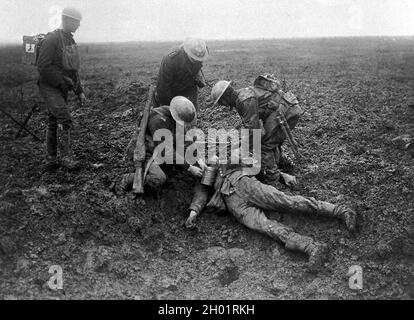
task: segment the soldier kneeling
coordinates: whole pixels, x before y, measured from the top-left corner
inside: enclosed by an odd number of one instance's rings
[[[157,108],[153,108],[150,113],[147,126],[145,143],[146,147],[146,157],[143,184],[155,189],[166,183],[167,177],[165,173],[158,162],[161,148],[157,148],[162,141],[153,141],[157,133],[164,132],[169,132],[173,138],[172,145],[162,151],[163,153],[171,155],[174,159],[180,156],[176,151],[177,141],[176,142],[177,130],[181,130],[184,135],[191,128],[191,124],[196,116],[196,110],[192,102],[183,96],[178,96],[172,99],[170,106],[162,106]],[[122,194],[127,191],[132,187],[134,179],[134,173],[127,173],[114,185],[115,193]],[[175,163],[174,166],[188,172],[194,176],[200,178],[202,177],[203,168],[195,165],[190,165],[182,156],[181,163]],[[127,151],[127,159],[133,161],[133,155],[137,137],[135,133],[128,146]]]

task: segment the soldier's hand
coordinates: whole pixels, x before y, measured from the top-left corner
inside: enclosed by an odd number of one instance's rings
[[[79,100],[80,106],[81,106],[83,107],[86,103],[86,97],[84,93],[81,93],[79,96]]]
[[[293,187],[297,185],[297,181],[296,177],[285,173],[283,173],[281,174],[285,183],[288,187]]]
[[[260,119],[259,121],[261,130],[261,135],[262,139],[264,137],[266,133],[263,123],[264,122]]]
[[[195,81],[198,88],[202,89],[203,88],[207,85],[206,84],[203,79],[199,78],[197,79],[195,80],[197,81]]]
[[[188,169],[189,172],[194,176],[198,178],[201,178],[203,174],[203,170],[202,169],[192,165],[190,165],[190,167]]]
[[[204,173],[204,171],[207,167],[207,165],[204,160],[200,158],[200,159],[197,160],[197,163],[199,166],[203,171]]]
[[[196,212],[192,210],[190,213],[190,214],[185,223],[185,227],[188,229],[192,229],[196,227],[196,222],[197,214]]]
[[[210,159],[209,157],[208,163],[210,164],[214,164],[215,165],[219,164],[219,157],[217,155],[213,155]]]

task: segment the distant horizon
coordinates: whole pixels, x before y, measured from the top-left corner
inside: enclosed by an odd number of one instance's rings
[[[210,42],[241,41],[264,41],[287,40],[309,40],[328,39],[361,38],[403,38],[407,39],[412,37],[414,42],[414,34],[410,35],[354,35],[322,36],[312,36],[282,37],[264,38],[266,37],[258,38],[239,38],[217,39],[204,39],[207,43]],[[184,39],[178,39],[176,40],[138,40],[116,41],[98,41],[92,42],[88,41],[76,42],[79,44],[97,44],[118,43],[122,44],[135,43],[179,43],[184,41]],[[0,39],[0,46],[15,45],[19,45],[23,43],[23,39],[21,42],[2,42]],[[74,37],[76,41],[76,33]],[[33,36],[28,34],[26,36]]]
[[[197,2],[190,0],[119,0],[115,3],[111,0],[0,0],[0,20],[2,24],[0,31],[0,43],[15,44],[20,43],[22,36],[48,32],[58,28],[61,23],[61,14],[64,6],[73,6],[80,10],[83,18],[75,37],[78,43],[172,42],[181,41],[187,38],[200,38],[209,41],[219,41],[269,39],[295,39],[373,36],[414,36],[414,20],[412,16],[414,9],[414,0],[262,0],[258,1],[246,0],[208,0]]]

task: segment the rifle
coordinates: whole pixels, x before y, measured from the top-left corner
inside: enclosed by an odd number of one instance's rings
[[[299,160],[301,156],[298,150],[297,145],[293,137],[290,129],[284,116],[282,115],[281,115],[276,118],[281,126],[281,128],[287,139],[291,147],[296,159]]]
[[[282,113],[279,110],[277,111],[278,115],[276,119],[288,141],[291,147],[296,159],[299,160],[301,156],[298,150],[296,142],[294,139],[289,126],[286,119]],[[278,108],[279,107],[275,102],[271,100],[270,103]]]
[[[200,69],[202,77],[203,77],[204,81],[209,88],[211,88],[214,86],[210,83],[215,82],[216,82],[220,79],[213,79],[207,80],[202,70],[203,69]]]
[[[134,159],[135,171],[133,185],[133,193],[138,194],[144,194],[143,181],[143,176],[142,167],[145,160],[146,151],[145,142],[145,135],[149,117],[154,90],[154,86],[150,86],[147,100],[139,126],[137,129],[137,138],[136,145],[134,151]]]
[[[25,130],[27,132],[32,136],[38,141],[42,143],[44,142],[43,140],[38,137],[33,133],[25,127],[25,124],[22,124],[18,121],[10,114],[1,108],[0,107],[0,111],[10,118],[10,119],[18,125],[19,125],[21,129]],[[24,122],[27,123],[27,121]]]

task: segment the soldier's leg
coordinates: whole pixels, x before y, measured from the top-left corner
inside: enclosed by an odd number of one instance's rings
[[[287,195],[276,188],[272,186],[261,183],[253,177],[242,177],[237,184],[237,191],[241,194],[253,205],[266,210],[272,210],[285,213],[300,214],[310,214],[328,216],[338,218],[344,221],[348,229],[352,231],[356,228],[356,213],[347,207],[340,205],[335,205],[328,202],[319,201],[312,197],[294,196]]]
[[[274,239],[281,241],[287,249],[299,251],[309,255],[309,267],[312,269],[318,269],[326,257],[328,247],[325,244],[317,242],[310,237],[304,236],[294,232],[292,229],[274,220],[268,219],[262,210],[249,204],[238,195],[234,193],[233,195],[225,197],[226,204],[228,209],[238,221],[251,229],[266,234]]]
[[[205,207],[207,203],[209,195],[210,195],[211,188],[200,183],[196,183],[193,196],[192,201],[187,211],[189,215],[185,224],[186,228],[194,228],[196,225],[196,220],[197,218]]]
[[[277,161],[275,155],[274,150],[270,149],[269,150],[266,146],[262,145],[261,154],[261,172],[263,179],[261,180],[265,183],[270,184],[274,184],[278,182],[280,177],[280,172],[277,165]]]
[[[156,189],[162,186],[167,180],[167,176],[158,164],[154,162],[153,161],[149,167],[146,178],[145,177],[144,185],[148,185],[150,187],[154,189]]]
[[[166,174],[163,171],[159,166],[159,165],[153,162],[150,166],[148,170],[146,178],[144,182],[144,186],[148,185],[150,188],[156,189],[162,186],[166,182],[167,178]],[[129,173],[122,175],[116,182],[115,180],[114,190],[116,194],[121,195],[131,190],[133,185],[134,177],[134,173]]]
[[[40,91],[46,103],[49,112],[53,115],[57,122],[59,130],[59,144],[61,160],[61,165],[69,169],[74,169],[78,166],[79,162],[75,161],[72,156],[71,139],[71,132],[73,125],[72,119],[68,105],[60,90],[50,87],[51,86],[40,85]]]
[[[272,185],[274,182],[279,180],[279,175],[278,164],[280,156],[278,147],[281,139],[284,137],[278,137],[277,132],[278,123],[276,119],[276,113],[274,112],[268,116],[263,125],[265,130],[265,134],[262,139],[261,157],[262,161],[262,171],[264,179],[263,181]]]
[[[278,113],[274,112],[269,115],[264,124],[264,126],[266,133],[263,140],[263,144],[270,150],[273,150],[275,153],[275,160],[278,167],[282,170],[286,172],[292,171],[294,167],[293,161],[285,154],[282,151],[281,145],[286,141],[286,137],[277,119]],[[295,127],[298,120],[298,117],[293,117],[287,122],[291,130]]]

